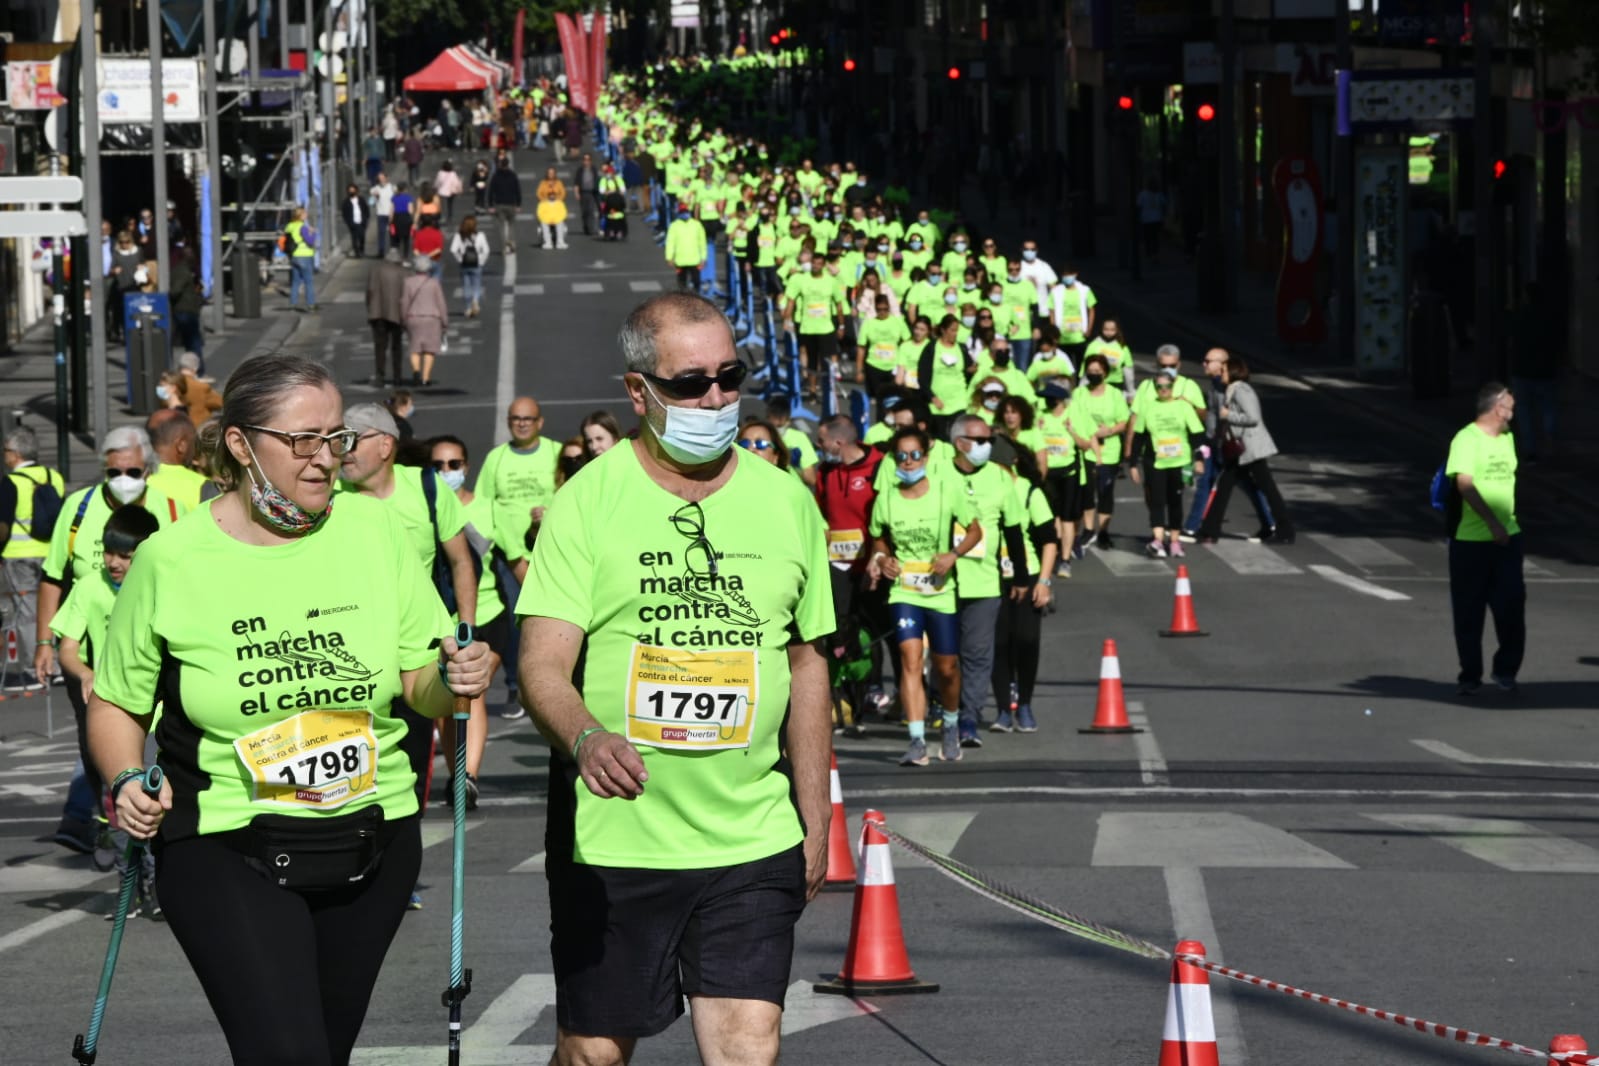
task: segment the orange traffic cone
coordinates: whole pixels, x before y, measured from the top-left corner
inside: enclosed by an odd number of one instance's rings
[[[1219,1066],[1219,1057],[1211,1006],[1207,971],[1174,958],[1159,1066]],[[1176,955],[1204,956],[1205,948],[1199,941],[1185,940],[1176,945]]]
[[[939,985],[916,979],[905,948],[888,838],[882,833],[883,815],[874,809],[864,813],[850,936],[841,972],[813,985],[814,992],[855,996],[938,992]]]
[[[1562,1034],[1552,1037],[1548,1050],[1551,1055],[1562,1054],[1568,1056],[1561,1061],[1570,1064],[1590,1063],[1596,1060],[1588,1055],[1587,1043],[1584,1037],[1574,1034]]]
[[[1159,632],[1162,637],[1208,637],[1208,633],[1199,629],[1193,603],[1190,578],[1185,564],[1179,564],[1177,572],[1173,610],[1170,628]]]
[[[830,825],[828,867],[824,882],[824,890],[839,891],[851,888],[856,884],[856,868],[848,837],[847,817],[844,806],[836,754],[831,757],[830,784],[832,810]]]
[[[1118,654],[1114,640],[1106,639],[1103,646],[1102,661],[1095,718],[1090,727],[1079,729],[1079,733],[1135,733],[1143,731],[1131,725],[1128,719],[1123,692]]]

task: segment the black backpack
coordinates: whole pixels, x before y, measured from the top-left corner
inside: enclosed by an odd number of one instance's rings
[[[453,584],[453,573],[443,549],[437,518],[437,488],[438,476],[433,470],[424,468],[421,472],[422,487],[427,504],[435,540],[435,549],[432,573],[433,582],[448,611],[453,615],[458,613],[459,607]],[[468,541],[467,546],[472,561],[475,578],[480,579],[483,571],[482,557]]]
[[[478,267],[480,263],[475,234],[472,239],[465,242],[464,250],[460,260],[460,265],[464,268],[473,268]]]
[[[41,467],[26,467],[14,472],[24,476],[33,483],[32,498],[32,516],[30,532],[31,539],[49,543],[62,508],[63,498],[53,483],[49,469]],[[28,472],[33,469],[43,470],[46,476],[42,482],[34,480]]]

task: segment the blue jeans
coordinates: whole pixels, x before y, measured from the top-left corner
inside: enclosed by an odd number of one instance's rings
[[[1492,673],[1513,680],[1521,669],[1526,639],[1522,536],[1518,533],[1504,547],[1490,542],[1468,542],[1450,539],[1448,556],[1453,627],[1460,668],[1458,680],[1464,683],[1480,682],[1483,670],[1482,639],[1486,613],[1491,612],[1499,645],[1492,661]]]
[[[97,802],[97,798],[85,772],[83,759],[77,760],[69,786],[67,797],[62,810],[62,821],[74,821],[86,826],[92,825]]]
[[[1017,369],[1023,371],[1027,370],[1031,360],[1031,354],[1033,341],[1030,336],[1022,339],[1013,339],[1009,341],[1012,365]]]
[[[483,266],[469,267],[462,266],[461,271],[461,281],[464,301],[469,305],[480,303],[483,293]]]
[[[303,288],[306,307],[315,306],[316,300],[314,286],[314,256],[292,256],[290,262],[290,307],[295,306],[297,292]]]

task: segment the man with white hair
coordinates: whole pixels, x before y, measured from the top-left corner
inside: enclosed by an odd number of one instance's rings
[[[104,529],[112,513],[125,505],[140,505],[154,515],[162,529],[175,522],[186,512],[184,506],[147,483],[160,462],[145,430],[136,426],[120,426],[108,432],[99,449],[103,462],[104,478],[65,497],[55,523],[38,590],[34,668],[39,679],[47,678],[56,671],[55,638],[49,626],[74,581],[97,578],[104,565]],[[85,723],[86,693],[69,677],[65,686],[75,714],[80,752],[96,807],[103,783],[88,754]],[[93,848],[94,826],[65,813],[55,839],[69,848],[87,852]]]

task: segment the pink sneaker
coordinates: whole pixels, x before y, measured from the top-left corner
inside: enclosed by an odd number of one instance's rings
[[[1185,556],[1185,552],[1183,544],[1180,539],[1173,539],[1168,545],[1170,556],[1180,558]]]

